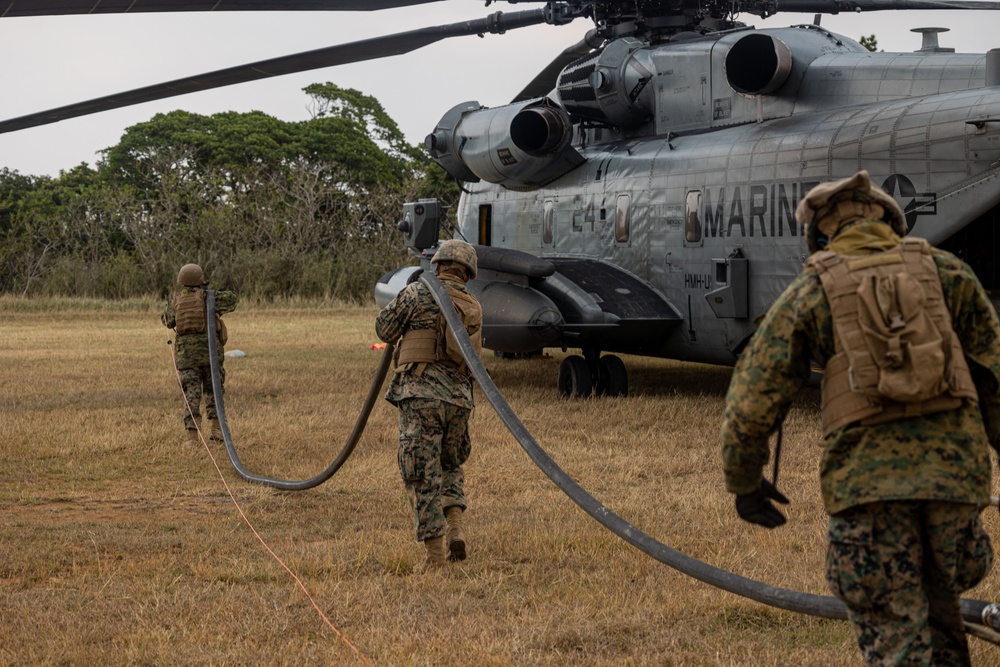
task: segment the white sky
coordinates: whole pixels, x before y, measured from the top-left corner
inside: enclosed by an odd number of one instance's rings
[[[496,3],[487,8],[477,0],[450,0],[424,6],[375,12],[193,13],[80,16],[0,19],[0,120],[200,73],[389,33],[480,18],[499,9],[506,12],[530,9],[537,5]],[[117,144],[126,127],[148,120],[157,113],[180,109],[207,115],[218,112],[259,110],[290,122],[309,118],[303,86],[328,81],[377,97],[411,142],[420,144],[446,110],[461,102],[474,100],[491,107],[506,104],[549,62],[593,26],[589,20],[579,19],[566,27],[539,26],[512,31],[508,34],[452,38],[403,56],[302,73],[164,100],[0,135],[0,165],[26,174],[55,175],[82,162],[95,164],[100,150]],[[941,44],[966,53],[981,53],[1000,46],[1000,14],[983,11],[887,11],[822,17],[823,26],[854,39],[874,33],[884,51],[914,51],[922,40],[910,28],[940,26],[952,29],[940,36]],[[766,28],[811,22],[813,14],[779,14],[764,21],[745,15],[744,22]]]

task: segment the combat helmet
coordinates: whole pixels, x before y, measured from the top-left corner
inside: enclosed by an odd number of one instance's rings
[[[831,240],[843,225],[863,218],[878,219],[888,223],[901,238],[907,233],[907,227],[904,214],[896,200],[878,187],[872,184],[867,170],[861,170],[851,177],[820,184],[808,192],[798,204],[795,215],[803,228],[808,248],[811,253],[821,249],[819,239],[821,235]]]
[[[457,263],[465,267],[470,275],[470,279],[474,279],[477,275],[478,271],[477,255],[475,249],[468,243],[464,241],[456,239],[452,239],[444,242],[433,256],[431,260],[432,265],[442,261],[449,261]]]
[[[201,267],[196,264],[186,264],[179,270],[177,281],[179,285],[190,287],[198,287],[205,284],[204,273]]]

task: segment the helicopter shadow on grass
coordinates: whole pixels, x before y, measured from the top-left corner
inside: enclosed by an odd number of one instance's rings
[[[594,396],[583,400],[627,400],[632,397],[689,398],[703,396],[724,399],[730,383],[733,368],[726,366],[627,356],[623,355],[629,370],[629,396],[621,398],[609,398]],[[559,397],[558,389],[553,382],[554,372],[562,358],[561,353],[530,358],[507,359],[491,358],[486,360],[491,377],[502,392],[514,388],[550,394],[554,398]],[[819,390],[820,374],[815,372],[807,385],[800,392],[794,402],[798,405],[819,405],[820,399]]]
[[[698,395],[707,394],[725,396],[733,368],[728,367],[636,357],[626,357],[629,368],[629,396],[659,396]],[[559,395],[557,386],[553,381],[559,364],[564,355],[558,353],[526,358],[505,359],[494,358],[486,359],[487,367],[492,378],[501,391],[507,388],[529,389],[550,392],[554,398]],[[605,400],[600,397],[593,396],[590,400]]]

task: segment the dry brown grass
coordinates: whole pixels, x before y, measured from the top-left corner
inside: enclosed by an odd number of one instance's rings
[[[360,657],[327,626],[292,577],[280,567],[242,521],[205,448],[182,445],[181,398],[154,305],[106,308],[92,302],[47,308],[0,300],[0,467],[0,664],[205,664],[566,665],[860,665],[849,626],[772,609],[697,582],[655,561],[608,533],[573,504],[531,463],[483,399],[473,418],[474,453],[467,467],[471,558],[440,576],[411,576],[421,557],[395,464],[395,411],[381,400],[354,455],[333,479],[312,491],[284,492],[242,482],[218,445],[210,448],[243,511],[266,543],[284,560]],[[544,361],[487,361],[491,374],[538,441],[577,481],[624,518],[669,545],[722,568],[789,588],[822,594],[825,521],[818,495],[816,393],[805,393],[787,422],[780,485],[792,500],[789,525],[771,532],[739,522],[721,482],[718,428],[728,369],[628,357],[633,395],[629,399],[562,401],[554,393],[558,356]],[[297,479],[314,476],[333,459],[351,427],[379,358],[372,350],[374,309],[361,307],[270,307],[237,311],[228,317],[232,348],[249,356],[227,360],[227,409],[243,463],[258,474]],[[1000,664],[994,647],[972,638],[975,664]],[[971,596],[1000,599],[1000,574],[994,573]],[[988,530],[997,535],[996,511],[986,513]]]

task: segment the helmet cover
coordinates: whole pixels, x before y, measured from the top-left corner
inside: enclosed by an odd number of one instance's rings
[[[178,274],[178,284],[189,287],[198,287],[205,284],[204,273],[201,267],[196,264],[186,264],[180,270]]]
[[[442,261],[454,262],[465,267],[469,274],[471,279],[476,278],[478,271],[477,255],[473,246],[464,241],[456,239],[451,239],[444,242],[433,256],[431,260],[432,265]]]

